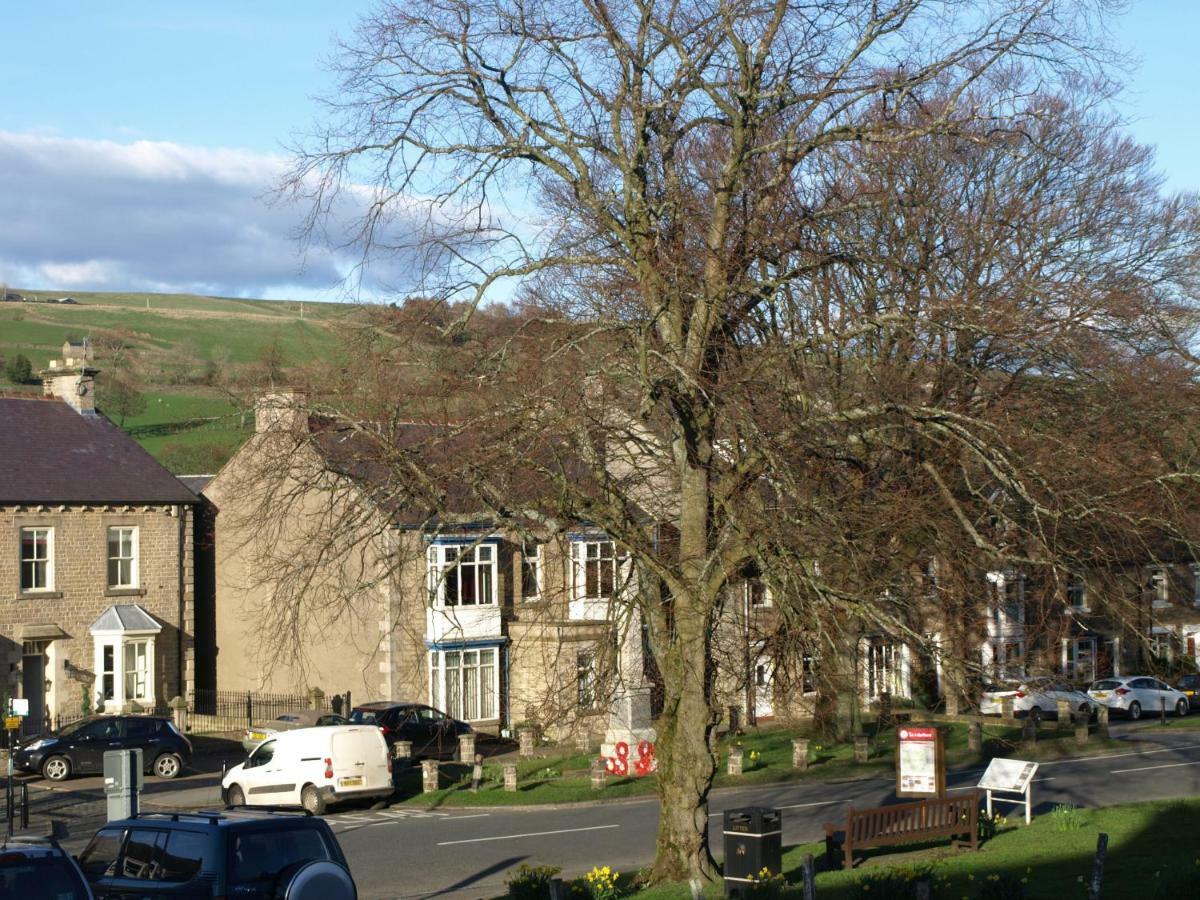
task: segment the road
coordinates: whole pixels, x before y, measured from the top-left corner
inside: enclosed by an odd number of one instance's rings
[[[453,898],[495,897],[503,894],[506,871],[523,862],[561,866],[566,875],[579,875],[596,865],[608,865],[621,872],[648,865],[653,858],[659,804],[652,799],[561,808],[458,809],[423,812],[406,809],[337,813],[327,817],[338,835],[364,900],[426,896]],[[1035,815],[1063,802],[1088,807],[1143,800],[1200,795],[1200,732],[1141,733],[1127,752],[1042,763],[1034,783]],[[894,799],[891,779],[876,778],[835,784],[777,785],[715,791],[710,800],[710,841],[719,854],[722,840],[720,815],[726,808],[765,804],[783,810],[783,845],[820,840],[824,821],[842,819],[846,808],[878,805]],[[948,778],[949,791],[971,789],[983,770],[952,770]]]
[[[476,898],[502,895],[507,871],[522,862],[560,866],[569,877],[583,873],[596,864],[627,872],[648,865],[653,859],[658,813],[657,799],[646,799],[558,807],[421,810],[409,807],[335,812],[327,816],[344,849],[363,900],[408,897]],[[1200,795],[1200,732],[1144,731],[1126,724],[1114,725],[1113,734],[1129,741],[1129,749],[1119,753],[1042,763],[1034,783],[1035,812],[1043,812],[1059,802],[1088,807],[1144,800]],[[764,805],[782,809],[784,846],[821,839],[823,822],[842,819],[847,808],[879,805],[894,799],[891,778],[879,777],[838,783],[781,784],[715,791],[710,799],[710,840],[718,855],[722,844],[720,817],[725,809],[751,805]],[[67,848],[78,851],[104,819],[104,797],[89,778],[45,789],[46,782],[32,782],[35,815],[66,819],[73,834]],[[203,771],[171,784],[147,778],[143,810],[212,808],[219,803],[219,771]],[[968,790],[977,783],[981,769],[950,770],[949,791]]]

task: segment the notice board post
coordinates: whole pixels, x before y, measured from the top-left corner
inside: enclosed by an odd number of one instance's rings
[[[896,770],[896,796],[904,798],[941,798],[945,796],[945,767],[943,733],[939,727],[931,725],[904,725],[897,729]]]

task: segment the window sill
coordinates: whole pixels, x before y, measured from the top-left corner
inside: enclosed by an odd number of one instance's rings
[[[108,587],[105,592],[105,597],[124,597],[145,596],[146,592],[145,588],[135,587],[123,588]]]
[[[22,591],[18,593],[18,599],[24,600],[29,599],[61,599],[63,595],[62,591],[52,590],[44,591]]]

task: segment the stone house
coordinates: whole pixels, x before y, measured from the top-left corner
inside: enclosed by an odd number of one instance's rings
[[[319,686],[327,695],[350,692],[354,702],[383,699],[424,702],[484,730],[507,732],[523,721],[535,721],[557,735],[596,735],[609,729],[613,708],[630,728],[648,726],[650,690],[639,624],[613,614],[614,602],[629,587],[630,568],[608,538],[582,526],[546,540],[493,528],[466,502],[453,499],[435,520],[416,507],[388,498],[384,476],[361,470],[340,478],[338,466],[355,467],[354,437],[309,420],[297,395],[277,391],[259,401],[255,434],[202,491],[215,512],[214,542],[217,684],[220,690],[302,693]],[[399,438],[416,444],[431,426],[413,424]]]
[[[186,691],[193,680],[193,508],[198,498],[98,410],[89,346],[67,342],[61,358],[43,372],[44,396],[16,395],[0,397],[0,698],[23,697],[30,701],[26,731],[34,733],[93,711],[165,707],[167,700]]]

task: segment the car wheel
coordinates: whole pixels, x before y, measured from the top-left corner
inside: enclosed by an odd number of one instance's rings
[[[1043,713],[1039,706],[1033,706],[1028,713],[1028,718],[1038,725],[1042,721]]]
[[[63,781],[70,777],[72,771],[72,767],[70,761],[66,757],[59,755],[49,757],[43,764],[42,769],[42,773],[44,777],[52,781]]]
[[[246,805],[244,792],[239,785],[233,783],[228,790],[226,805],[229,807],[240,807]]]
[[[313,785],[309,784],[303,788],[301,796],[301,804],[303,808],[313,815],[323,815],[326,810],[326,802],[320,791]]]
[[[1177,717],[1183,717],[1187,715],[1189,710],[1189,703],[1185,700],[1179,700],[1176,706],[1176,713]]]
[[[165,753],[156,758],[153,767],[153,771],[156,776],[166,779],[172,779],[176,777],[181,773],[183,766],[182,758],[178,754],[172,753]]]
[[[1136,720],[1141,719],[1142,709],[1140,704],[1137,700],[1130,703],[1128,710],[1129,719]]]

